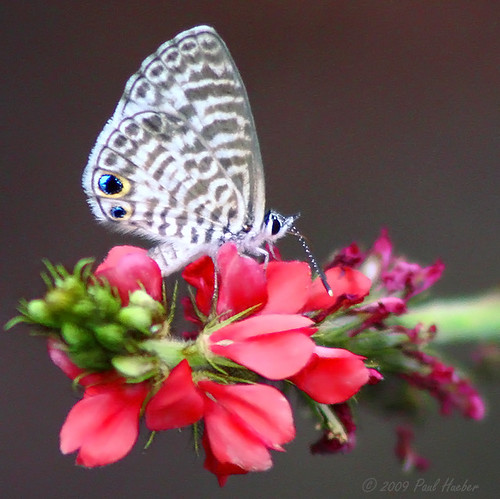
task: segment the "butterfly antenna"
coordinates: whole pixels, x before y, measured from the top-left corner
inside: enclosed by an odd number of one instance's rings
[[[315,258],[310,249],[304,236],[298,231],[296,227],[292,225],[287,231],[297,237],[301,244],[309,260],[311,266],[317,274],[321,280],[325,289],[329,296],[333,296],[333,292],[329,284],[328,284],[326,276],[324,272],[319,266]]]

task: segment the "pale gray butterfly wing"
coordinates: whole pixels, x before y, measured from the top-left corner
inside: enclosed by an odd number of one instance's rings
[[[248,241],[261,231],[264,218],[265,193],[263,167],[253,119],[246,92],[237,69],[224,43],[211,27],[200,26],[184,32],[162,46],[143,62],[139,71],[131,77],[114,114],[99,136],[83,175],[83,185],[93,211],[97,218],[124,232],[134,232],[149,238],[159,244],[152,252],[167,275],[203,253],[213,254],[224,240]]]

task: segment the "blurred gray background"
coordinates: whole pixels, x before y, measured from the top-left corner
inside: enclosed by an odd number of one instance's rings
[[[80,186],[81,173],[98,133],[113,111],[126,81],[145,57],[178,32],[198,24],[214,25],[227,44],[247,86],[259,136],[266,172],[268,206],[286,213],[303,212],[298,224],[321,261],[334,249],[355,240],[367,246],[386,225],[399,251],[426,265],[441,257],[448,267],[435,292],[441,296],[472,294],[498,285],[500,113],[500,3],[493,1],[215,1],[182,1],[4,2],[2,6],[2,168],[2,324],[14,314],[18,297],[36,298],[43,290],[39,275],[42,257],[71,266],[84,256],[103,257],[112,245],[131,242],[130,238],[112,234],[93,221]],[[498,494],[498,387],[490,382],[481,386],[491,402],[487,421],[479,424],[436,415],[418,430],[417,448],[434,462],[426,474],[403,475],[392,453],[395,441],[391,426],[381,415],[359,411],[358,448],[348,456],[310,457],[307,446],[317,437],[306,414],[297,410],[298,438],[276,457],[271,472],[231,478],[222,492],[194,454],[188,432],[170,432],[159,436],[148,451],[141,450],[145,434],[131,455],[116,465],[90,471],[74,467],[74,457],[59,455],[58,430],[76,398],[67,379],[47,360],[43,341],[31,338],[22,326],[1,336],[0,494],[4,497],[269,497],[386,496],[382,493],[364,494],[362,483],[373,476],[379,484],[409,480],[409,493],[421,477],[429,484],[452,477],[456,485],[467,482],[480,486],[471,496],[488,497]],[[296,241],[288,240],[280,246],[286,258],[304,257]]]

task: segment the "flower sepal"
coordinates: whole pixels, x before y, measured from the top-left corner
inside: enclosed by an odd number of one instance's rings
[[[135,382],[135,383],[147,380],[156,374],[157,370],[157,366],[154,361],[150,358],[138,356],[115,356],[110,360],[113,366],[122,376],[126,378],[128,382]]]
[[[82,369],[94,372],[106,371],[110,369],[111,366],[110,359],[106,351],[97,345],[95,346],[77,350],[70,348],[67,351],[68,355],[74,364],[78,367]]]
[[[197,351],[192,342],[189,343],[184,341],[176,340],[169,338],[153,338],[142,341],[139,345],[139,348],[143,351],[148,353],[155,357],[170,370],[180,363],[184,359],[189,358],[189,362],[195,364],[206,365],[206,363],[197,357]]]

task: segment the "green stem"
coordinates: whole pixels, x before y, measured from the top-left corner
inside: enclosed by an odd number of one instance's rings
[[[397,318],[396,322],[407,327],[414,327],[418,322],[427,325],[435,324],[438,328],[438,333],[433,343],[456,343],[486,341],[500,341],[500,291],[496,290],[476,297],[437,300],[427,304],[411,308],[409,313]]]

